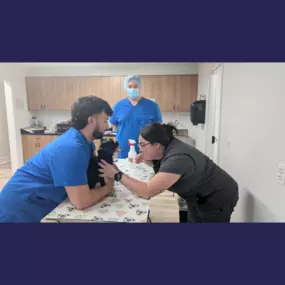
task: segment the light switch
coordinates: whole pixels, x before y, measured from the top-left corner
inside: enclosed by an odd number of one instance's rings
[[[284,185],[285,185],[285,164],[283,163],[279,163],[278,168],[277,178],[279,183],[279,184]]]

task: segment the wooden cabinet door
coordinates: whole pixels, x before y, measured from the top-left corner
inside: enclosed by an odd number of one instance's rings
[[[175,107],[177,103],[176,92],[176,76],[169,75],[165,76],[158,76],[158,98],[157,102],[160,108],[161,112],[173,112],[175,111]]]
[[[127,96],[127,92],[124,88],[124,80],[126,76],[120,76],[120,79],[121,83],[120,87],[121,93],[120,91],[121,95],[121,99],[123,98],[127,98],[128,94]]]
[[[44,105],[44,109],[47,110],[63,110],[67,109],[68,104],[66,96],[67,95],[66,90],[66,82],[65,78],[59,77],[46,77],[44,78],[43,79],[43,83]]]
[[[49,143],[57,138],[59,136],[51,135],[38,135],[40,136],[34,135],[22,135],[23,156],[25,162],[32,157],[38,152],[45,146]]]
[[[177,112],[189,112],[190,110],[190,105],[196,100],[197,96],[198,79],[197,75],[178,75],[176,79],[176,102],[174,110]]]
[[[41,149],[48,144],[57,138],[59,136],[53,135],[44,135],[40,136],[40,149]]]
[[[26,79],[25,77],[27,99],[28,109],[29,110],[41,110],[43,109],[44,101],[44,92],[43,83],[44,79],[40,78],[28,77]]]
[[[150,99],[155,99],[156,103],[158,100],[158,76],[141,76],[142,85],[141,88],[141,92],[140,92],[143,97]]]
[[[121,93],[121,77],[119,76],[112,76],[110,77],[102,77],[101,80],[101,90],[98,96],[107,101],[111,107],[112,108],[114,107],[115,103],[116,103],[122,98]]]
[[[81,77],[80,79],[82,82],[82,90],[80,90],[80,94],[79,97],[82,97],[92,95],[97,96],[103,99],[101,93],[102,77]]]
[[[32,157],[40,150],[40,146],[38,140],[37,141],[37,136],[33,135],[22,135],[23,156],[25,162]]]

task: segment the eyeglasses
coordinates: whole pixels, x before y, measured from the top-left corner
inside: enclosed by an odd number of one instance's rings
[[[139,144],[139,148],[142,148],[151,143],[148,143],[150,142],[143,144],[142,142],[140,143]]]

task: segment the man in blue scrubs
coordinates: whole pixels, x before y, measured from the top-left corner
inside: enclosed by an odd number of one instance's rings
[[[128,153],[130,148],[128,144],[128,139],[132,139],[136,141],[136,150],[138,154],[139,152],[138,141],[140,129],[146,125],[155,122],[162,123],[162,118],[160,110],[158,104],[157,104],[151,100],[144,98],[140,95],[139,91],[141,84],[141,78],[135,75],[130,75],[125,78],[124,83],[124,89],[127,91],[128,97],[117,102],[114,107],[112,117],[110,118],[110,122],[113,126],[113,129],[117,130],[117,140],[120,146],[120,151],[118,154],[118,158],[128,158]]]
[[[108,120],[112,113],[112,109],[106,101],[94,96],[82,97],[75,102],[72,108],[72,125],[73,127],[45,147],[33,157],[27,161],[25,165],[18,169],[0,193],[0,222],[40,222],[42,218],[50,212],[62,202],[68,196],[73,205],[78,209],[82,210],[100,201],[113,190],[113,180],[106,180],[106,186],[93,190],[89,189],[87,178],[87,171],[91,155],[94,149],[94,145],[93,140],[100,137],[108,126]]]

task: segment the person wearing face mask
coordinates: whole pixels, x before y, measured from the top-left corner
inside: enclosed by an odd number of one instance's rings
[[[89,188],[87,178],[87,171],[90,159],[95,147],[93,141],[94,139],[102,137],[103,133],[108,127],[108,119],[112,114],[112,110],[107,102],[95,96],[86,96],[78,99],[72,106],[71,119],[72,127],[58,138],[50,143],[18,169],[0,193],[0,222],[38,222],[68,197],[76,208],[80,210],[87,208],[101,200],[113,190],[114,179],[105,179],[106,185],[93,191]]]
[[[128,97],[121,100],[116,103],[113,109],[113,114],[110,119],[113,129],[117,130],[117,140],[120,146],[120,151],[118,154],[118,158],[127,158],[130,147],[128,143],[128,139],[132,139],[136,141],[136,151],[139,152],[138,141],[139,133],[141,128],[150,123],[155,122],[162,123],[162,118],[160,110],[158,104],[150,100],[145,98],[140,95],[141,80],[139,76],[135,75],[130,75],[125,77],[124,82],[124,88],[127,92]]]
[[[169,190],[177,194],[186,201],[188,208],[188,221],[193,223],[230,222],[231,217],[238,200],[238,183],[227,173],[206,156],[195,148],[175,138],[173,133],[174,127],[170,125],[163,125],[154,123],[143,128],[140,133],[139,142],[141,153],[137,158],[137,163],[143,162],[153,167],[155,174],[151,180],[146,183],[132,178],[123,173],[115,166],[103,161],[99,164],[102,168],[101,172],[101,176],[107,178],[113,178],[117,181],[120,181],[124,186],[137,195],[146,199],[158,195],[164,191]]]

